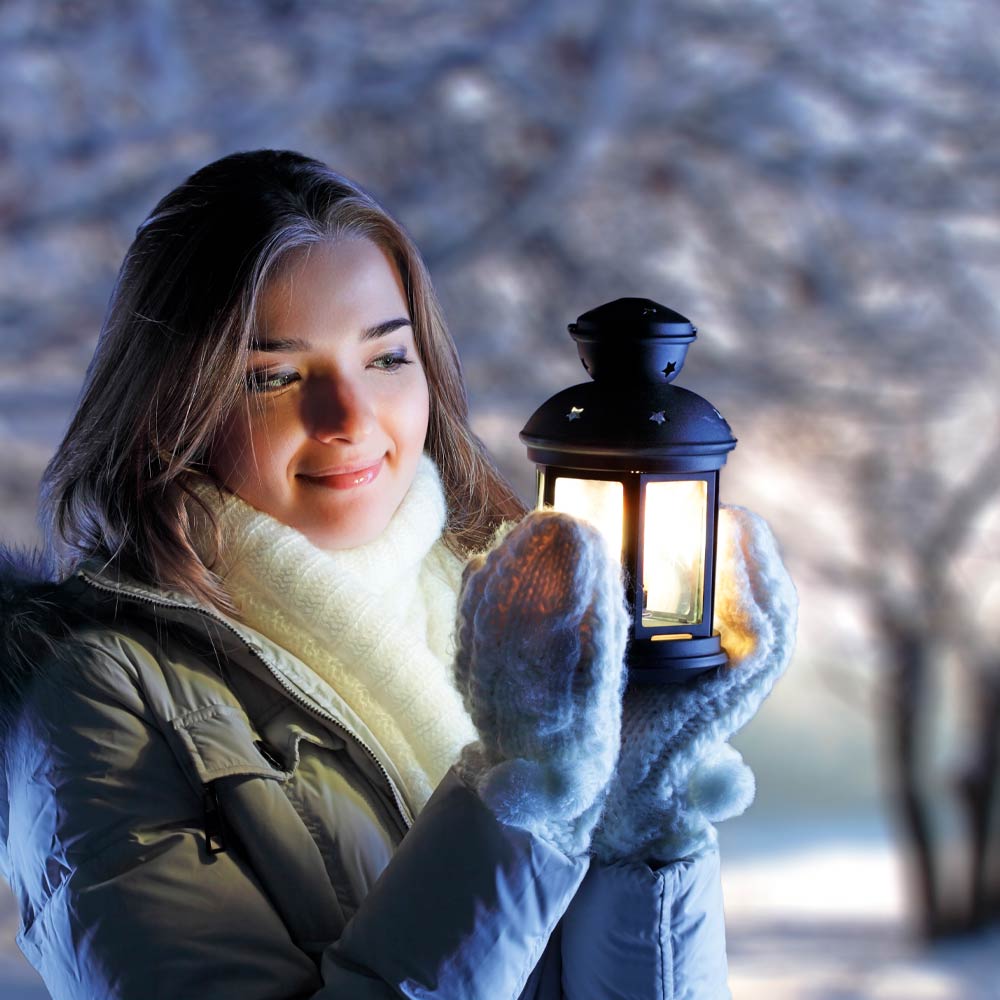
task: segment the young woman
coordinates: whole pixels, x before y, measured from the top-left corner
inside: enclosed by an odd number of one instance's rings
[[[3,585],[1,865],[21,908],[20,947],[56,998],[388,998],[727,997],[718,860],[711,821],[739,812],[753,795],[749,774],[724,740],[750,717],[789,658],[795,598],[766,526],[744,511],[727,511],[718,610],[732,666],[683,689],[623,692],[626,624],[619,574],[594,530],[561,514],[525,512],[469,430],[459,364],[419,256],[404,232],[366,193],[322,164],[295,153],[267,150],[230,156],[204,167],[162,200],[139,228],[122,267],[76,415],[43,480],[43,507],[57,567],[50,575],[9,565]]]

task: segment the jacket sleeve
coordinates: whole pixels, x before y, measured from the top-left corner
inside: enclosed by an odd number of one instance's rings
[[[451,770],[437,789],[378,881],[341,936],[323,955],[323,977],[329,988],[317,997],[383,998],[387,996],[461,998],[470,1000],[552,996],[537,976],[526,990],[526,983],[586,871],[586,860],[572,860],[531,835],[500,823]]]
[[[568,1000],[729,1000],[724,920],[718,851],[714,849],[653,868],[644,863],[626,862],[604,864],[594,861],[561,923],[563,988]]]
[[[318,963],[296,945],[243,855],[235,849],[212,855],[206,849],[202,806],[144,700],[138,670],[102,649],[77,647],[72,660],[43,671],[8,737],[4,761],[9,781],[9,856],[11,881],[23,919],[17,942],[56,1000],[177,998],[264,1000],[386,1000],[391,997],[512,998],[520,996],[551,934],[586,872],[586,860],[571,859],[526,833],[500,824],[454,773],[443,781],[369,895]]]

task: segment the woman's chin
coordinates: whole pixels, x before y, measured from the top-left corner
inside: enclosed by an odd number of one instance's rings
[[[298,527],[314,546],[325,551],[337,551],[356,548],[372,542],[382,534],[388,524],[388,518],[367,518],[359,523],[355,522],[349,525]]]

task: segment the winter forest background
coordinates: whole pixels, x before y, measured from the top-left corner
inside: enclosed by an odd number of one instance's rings
[[[0,6],[0,536],[33,544],[37,481],[70,416],[118,267],[136,226],[161,195],[202,164],[237,149],[286,146],[317,156],[364,183],[407,225],[424,252],[464,360],[475,427],[526,498],[534,480],[516,433],[539,402],[583,376],[565,325],[586,309],[622,295],[648,296],[683,312],[700,330],[680,383],[708,397],[728,418],[740,442],[723,474],[723,498],[762,512],[780,537],[803,603],[794,665],[758,718],[735,741],[758,774],[756,806],[721,829],[733,992],[736,998],[1000,998],[1000,841],[997,793],[1000,720],[1000,349],[1000,8],[990,0],[533,0],[348,2],[141,0],[5,0]],[[0,883],[0,993],[13,1000],[46,995],[15,949],[16,913]]]

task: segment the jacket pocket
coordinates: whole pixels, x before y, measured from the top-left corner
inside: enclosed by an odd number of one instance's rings
[[[237,706],[211,705],[187,713],[173,719],[171,723],[182,758],[197,786],[202,787],[224,777],[256,777],[285,782],[291,775],[253,729],[244,711]]]
[[[338,935],[345,921],[313,835],[296,811],[285,792],[299,765],[298,743],[310,735],[304,730],[280,745],[263,736],[241,707],[232,705],[209,705],[171,719],[174,743],[204,804],[205,849],[210,857],[233,849],[245,857],[292,937],[302,949],[318,957],[321,949]],[[269,737],[275,735],[269,726],[263,727]]]
[[[180,757],[196,789],[201,796],[205,847],[210,857],[222,853],[228,848],[228,835],[216,782],[223,778],[238,779],[262,778],[280,782],[287,781],[290,775],[279,759],[254,731],[245,713],[240,707],[229,705],[209,705],[174,718],[171,722]]]

